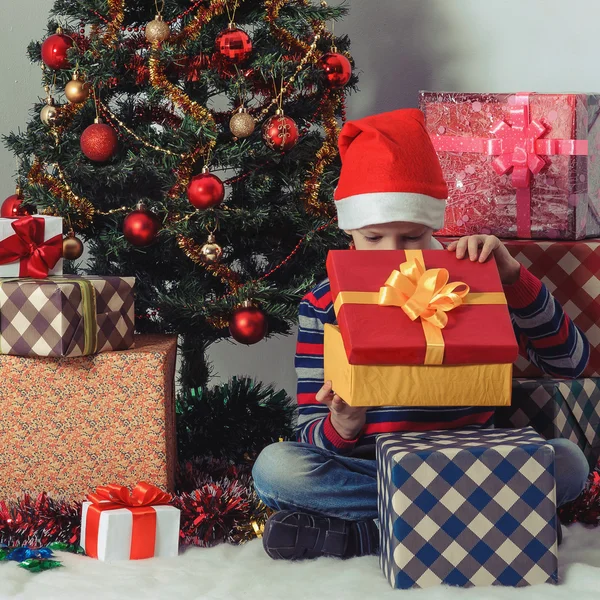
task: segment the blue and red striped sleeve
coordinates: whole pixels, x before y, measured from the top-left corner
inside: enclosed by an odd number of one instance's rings
[[[545,373],[551,376],[565,378],[576,378],[581,376],[587,365],[590,353],[588,340],[564,311],[560,304],[550,293],[544,284],[525,268],[521,267],[520,276],[517,282],[504,288],[515,332],[522,354]]]
[[[316,394],[324,384],[324,324],[336,322],[328,279],[315,288],[301,300],[299,311],[299,326],[295,361],[295,365],[298,379],[297,394],[298,409],[297,440],[340,453],[352,450],[358,440],[346,440],[339,435],[332,425],[328,407],[316,401]]]

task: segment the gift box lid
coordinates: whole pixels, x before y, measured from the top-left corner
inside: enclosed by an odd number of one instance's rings
[[[493,260],[483,263],[475,263],[468,260],[457,260],[455,255],[443,250],[407,251],[330,251],[326,262],[336,314],[349,364],[410,365],[421,365],[425,363],[427,347],[422,318],[412,321],[400,306],[379,306],[376,301],[368,304],[344,302],[340,304],[339,292],[368,292],[377,294],[393,272],[410,257],[420,256],[426,270],[447,269],[450,282],[464,282],[471,288],[463,304],[445,313],[449,317],[446,326],[442,329],[443,365],[513,363],[518,354],[518,347],[496,264]],[[468,304],[478,296],[483,303],[487,299],[498,303],[486,303]],[[492,294],[487,297],[479,294]]]

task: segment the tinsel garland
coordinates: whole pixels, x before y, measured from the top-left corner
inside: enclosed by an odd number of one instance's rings
[[[340,102],[340,96],[335,93],[331,93],[326,102],[322,114],[323,123],[326,135],[323,144],[316,154],[316,159],[309,171],[309,175],[304,184],[304,194],[303,201],[308,212],[320,216],[325,216],[332,217],[335,213],[335,208],[328,203],[319,202],[318,197],[321,185],[323,172],[328,165],[334,160],[338,153],[337,142],[340,131],[335,114],[336,109]]]
[[[109,46],[114,46],[119,34],[120,33],[124,18],[124,14],[125,0],[108,0],[109,14],[109,22],[107,26],[105,34],[103,38],[103,43]]]
[[[173,496],[173,505],[181,510],[180,542],[181,546],[212,546],[222,542],[237,544],[256,538],[260,534],[271,511],[258,499],[251,482],[251,465],[232,465],[228,461],[204,458],[183,464],[180,473],[180,492]],[[60,542],[71,545],[80,545],[81,503],[56,500],[44,493],[40,493],[35,500],[28,494],[13,502],[0,501],[0,543],[12,547],[22,547],[37,548]]]
[[[287,0],[265,0],[266,16],[266,20],[269,24],[270,29],[275,38],[281,43],[291,50],[300,51],[305,54],[309,49],[309,44],[297,38],[284,28],[276,24],[276,20],[278,19],[281,8],[286,4]]]
[[[27,176],[29,182],[46,188],[50,193],[64,201],[74,208],[78,212],[78,217],[73,219],[73,224],[80,228],[86,227],[92,220],[95,210],[92,204],[85,198],[76,195],[65,181],[64,176],[58,179],[46,172],[41,162],[36,158],[33,163]]]
[[[596,470],[591,473],[583,493],[575,500],[563,506],[559,510],[559,516],[561,521],[566,524],[577,522],[593,525],[600,525],[600,472]]]
[[[189,23],[183,27],[179,33],[170,36],[169,43],[173,45],[187,44],[196,39],[200,34],[202,27],[215,17],[223,14],[226,10],[227,4],[227,0],[212,0],[207,8],[201,8]],[[244,0],[238,0],[239,4]]]
[[[178,236],[177,240],[179,246],[190,260],[199,265],[205,266],[207,271],[216,277],[220,278],[223,283],[229,286],[233,293],[241,286],[238,274],[225,265],[219,264],[206,263],[201,252],[201,247],[191,239],[183,236]]]

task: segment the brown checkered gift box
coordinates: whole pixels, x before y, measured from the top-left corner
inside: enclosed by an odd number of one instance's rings
[[[2,418],[0,422],[0,437],[3,449],[0,458],[0,498],[7,499],[18,497],[27,492],[35,494],[46,490],[52,497],[80,500],[97,487],[114,481],[130,488],[142,480],[164,489],[173,490],[176,461],[174,382],[177,340],[175,336],[136,336],[134,349],[75,358],[44,358],[0,356],[0,371],[2,375]]]
[[[54,357],[62,356],[74,357],[129,348],[133,345],[134,323],[134,277],[110,277],[88,276],[84,277],[51,277],[47,279],[0,279],[0,353],[21,356]]]
[[[600,377],[600,240],[593,239],[577,242],[505,240],[505,244],[512,256],[543,282],[573,321],[585,334],[590,343],[591,351],[589,364],[583,375],[585,377]],[[524,358],[520,356],[515,364],[514,377],[536,377],[542,375],[541,371]]]

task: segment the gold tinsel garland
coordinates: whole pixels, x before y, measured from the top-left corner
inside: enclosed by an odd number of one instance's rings
[[[332,93],[325,104],[322,115],[323,123],[326,134],[325,139],[323,144],[316,154],[316,160],[309,171],[310,175],[305,182],[304,187],[304,194],[303,201],[306,208],[307,212],[321,216],[333,216],[335,209],[331,204],[320,202],[318,198],[321,185],[321,181],[322,175],[325,169],[335,158],[338,152],[337,142],[340,130],[335,114],[337,108],[342,99],[340,93]]]
[[[124,19],[124,14],[125,0],[108,0],[109,16],[110,21],[107,26],[103,41],[106,45],[114,45],[119,35]]]
[[[290,50],[296,50],[304,52],[307,52],[310,45],[297,38],[284,28],[276,24],[281,8],[289,1],[287,0],[265,0],[266,15],[266,19],[269,24],[270,29],[275,38]]]
[[[27,177],[30,183],[45,187],[50,193],[66,202],[77,211],[79,217],[73,220],[73,225],[82,228],[86,227],[91,221],[95,212],[95,209],[89,200],[74,193],[72,189],[66,181],[62,172],[58,167],[58,165],[54,165],[61,177],[57,178],[45,172],[43,165],[39,159],[35,159]]]
[[[208,7],[199,10],[195,17],[178,33],[170,36],[169,43],[173,45],[187,44],[197,38],[201,31],[202,27],[215,17],[224,13],[227,6],[227,0],[212,0]],[[244,0],[238,0],[239,3]]]
[[[220,278],[221,282],[229,286],[233,294],[242,285],[239,279],[239,275],[223,264],[218,264],[206,263],[201,252],[201,247],[190,238],[180,235],[176,238],[179,246],[190,260],[199,265],[206,267],[206,270],[214,276]]]
[[[215,133],[215,137],[199,147],[200,153],[209,153],[216,144],[216,126],[211,112],[194,101],[178,87],[170,82],[166,76],[160,62],[158,55],[157,48],[153,46],[149,59],[149,68],[151,84],[162,91],[173,103],[181,107],[182,109],[199,123],[210,127]]]

